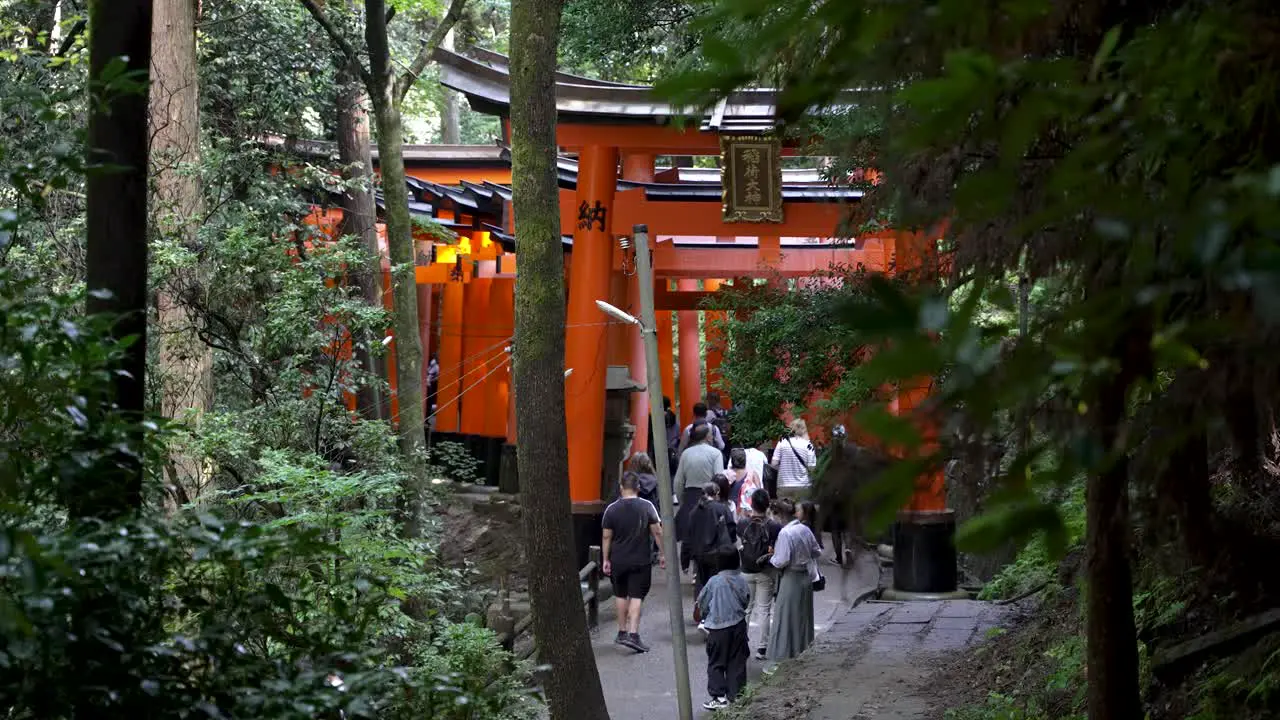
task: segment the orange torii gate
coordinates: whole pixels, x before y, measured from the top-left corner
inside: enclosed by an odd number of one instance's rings
[[[718,372],[718,348],[708,353],[704,383],[696,314],[724,283],[761,278],[810,278],[836,263],[886,272],[922,265],[932,252],[933,239],[917,234],[888,233],[851,242],[832,239],[849,203],[859,201],[859,191],[827,185],[815,170],[782,170],[783,223],[724,222],[720,170],[657,165],[659,157],[719,156],[721,133],[766,133],[773,130],[772,90],[742,90],[694,127],[677,127],[679,112],[654,98],[650,87],[601,82],[560,73],[556,80],[561,218],[568,284],[566,331],[566,428],[569,435],[569,487],[580,554],[596,539],[607,494],[601,475],[621,458],[604,457],[606,382],[610,366],[626,366],[632,379],[646,376],[640,334],[634,327],[609,323],[594,302],[600,298],[634,313],[638,310],[638,287],[619,238],[628,237],[634,224],[647,223],[653,243],[663,394],[676,401],[683,424]],[[436,437],[466,441],[487,466],[494,482],[501,466],[514,466],[515,427],[508,350],[513,333],[513,294],[519,251],[510,208],[510,154],[500,145],[488,146],[409,146],[405,155],[412,212],[458,233],[457,243],[442,242],[425,233],[418,237],[417,277],[424,349],[436,356],[440,367],[434,421]],[[442,84],[465,95],[475,110],[509,118],[507,59],[481,50],[469,57],[438,50]],[[920,480],[904,521],[952,527],[940,473]],[[636,450],[648,446],[647,394],[633,393],[629,411]],[[900,413],[910,413],[927,397],[927,385],[901,389],[895,404]],[[954,589],[954,561],[951,578],[900,589],[936,591]],[[673,318],[681,331],[679,344],[674,340]],[[679,345],[679,374],[673,360]]]
[[[848,204],[861,198],[856,190],[828,186],[818,178],[781,177],[782,223],[725,222],[721,205],[725,188],[718,173],[656,168],[658,156],[720,156],[722,134],[769,134],[775,130],[773,90],[739,90],[693,124],[679,124],[688,114],[655,96],[650,87],[607,82],[560,73],[556,74],[557,145],[577,161],[561,161],[561,233],[571,237],[566,337],[566,366],[575,370],[566,380],[566,429],[574,440],[569,447],[569,486],[582,537],[592,535],[603,507],[600,479],[605,462],[600,432],[605,420],[605,383],[609,364],[626,364],[633,377],[645,377],[639,331],[631,327],[608,328],[594,302],[600,298],[634,312],[638,295],[634,276],[622,272],[627,256],[616,241],[644,223],[657,241],[653,249],[660,291],[676,280],[677,292],[659,292],[660,309],[690,312],[689,303],[671,300],[696,291],[714,292],[721,279],[758,276],[767,268],[792,277],[812,276],[836,261],[875,270],[910,269],[927,264],[937,238],[920,234],[892,234],[888,237],[862,239],[852,247],[831,240]],[[474,110],[509,119],[509,65],[506,57],[486,51],[473,52],[470,58],[443,49],[436,53],[443,85],[464,94]],[[676,319],[680,328],[680,413],[687,422],[692,401],[703,394],[694,315]],[[940,473],[921,481],[903,520],[950,523]],[[911,414],[927,395],[928,384],[901,389],[895,403],[899,412]],[[632,423],[638,428],[646,427],[647,398],[642,394],[632,397]],[[939,581],[952,587],[903,587],[899,589],[954,590],[954,563]],[[636,445],[645,446],[648,434],[639,431]],[[784,154],[799,154],[797,148],[784,148]],[[664,346],[670,335],[659,333]]]

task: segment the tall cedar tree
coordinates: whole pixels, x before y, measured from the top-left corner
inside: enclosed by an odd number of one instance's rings
[[[86,258],[87,310],[92,314],[106,314],[114,319],[111,332],[113,340],[133,339],[124,349],[114,377],[112,402],[97,409],[91,422],[103,424],[124,420],[131,429],[133,449],[113,452],[91,484],[83,483],[67,488],[66,502],[72,517],[116,518],[141,508],[143,477],[141,450],[146,361],[148,182],[148,93],[152,15],[152,0],[96,0],[90,4],[89,41],[91,92],[94,96],[88,120],[88,148],[90,164],[86,187]],[[127,72],[122,76],[111,71],[122,61]],[[116,78],[103,83],[104,76]]]
[[[540,569],[529,578],[534,634],[541,661],[552,666],[545,685],[552,720],[607,720],[608,714],[591,646],[574,561],[565,427],[564,362],[565,307],[557,174],[556,115],[554,80],[562,0],[516,0],[512,2],[510,42],[513,199],[522,266],[515,290],[515,333],[514,374],[517,424],[521,429],[517,448],[527,557],[539,559]]]
[[[152,217],[153,233],[173,238],[198,257],[198,225],[193,219],[201,216],[202,194],[200,176],[191,170],[200,161],[200,122],[196,36],[197,9],[194,0],[155,0],[151,49],[150,123],[153,178]],[[199,338],[189,295],[200,293],[206,279],[199,259],[194,267],[176,269],[156,291],[160,355],[161,413],[169,419],[182,419],[190,409],[202,414],[212,408],[212,349]],[[177,448],[166,466],[169,494],[178,505],[186,504],[199,489],[202,459]]]
[[[406,537],[420,537],[426,479],[419,461],[425,449],[425,406],[422,349],[419,333],[414,247],[403,156],[403,125],[401,109],[406,94],[427,66],[448,31],[457,23],[466,0],[452,0],[447,12],[420,47],[417,56],[401,75],[394,72],[387,31],[388,9],[385,0],[365,0],[365,39],[370,63],[367,69],[361,62],[361,54],[329,19],[317,0],[300,0],[359,74],[367,91],[373,108],[385,209],[385,223],[391,265],[398,410],[398,432],[401,450],[410,468],[410,479],[403,492],[402,522]]]
[[[370,127],[367,110],[368,97],[360,81],[358,70],[345,58],[340,59],[339,84],[336,101],[339,160],[346,179],[354,185],[372,182],[373,172],[370,145]],[[353,275],[367,304],[374,308],[382,308],[382,291],[380,253],[376,229],[376,210],[371,183],[369,187],[348,189],[342,199],[343,217],[342,234],[359,236],[366,255],[366,268]],[[390,408],[378,384],[368,381],[361,384],[357,392],[357,406],[362,416],[369,420],[390,419]],[[386,375],[385,359],[372,353],[373,336],[366,334],[356,345],[356,356],[362,368],[382,378]]]

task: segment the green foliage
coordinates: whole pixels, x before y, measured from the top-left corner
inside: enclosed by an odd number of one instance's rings
[[[461,443],[451,441],[435,442],[428,451],[428,463],[442,477],[463,483],[480,482],[478,472],[481,462]]]
[[[1050,720],[1050,716],[1038,708],[1034,703],[1024,704],[1009,696],[997,693],[991,693],[983,705],[946,710],[945,720]],[[1061,718],[1055,720],[1075,720],[1073,719]]]
[[[102,341],[110,318],[84,317],[82,129],[86,99],[82,35],[55,58],[8,14],[12,6],[0,8],[0,327],[0,643],[0,703],[11,718],[125,717],[442,718],[461,720],[527,717],[538,703],[524,691],[529,675],[497,647],[490,632],[462,622],[483,608],[488,596],[469,567],[449,567],[437,557],[439,537],[428,521],[422,538],[401,537],[406,479],[393,435],[384,423],[361,421],[346,409],[347,397],[363,384],[382,382],[345,353],[346,338],[388,327],[385,310],[369,307],[343,276],[366,263],[358,242],[314,237],[305,217],[322,201],[347,189],[330,169],[266,151],[257,141],[266,135],[318,136],[332,123],[333,63],[314,49],[328,46],[298,3],[269,0],[217,0],[203,4],[199,41],[204,131],[200,163],[184,163],[181,172],[199,174],[205,195],[199,215],[182,217],[197,229],[196,243],[156,235],[151,246],[152,287],[192,278],[179,297],[200,341],[213,349],[215,407],[187,426],[100,414],[113,358],[122,348]],[[149,473],[147,504],[139,515],[117,525],[66,524],[67,494],[93,486],[96,469],[122,451],[142,454]],[[181,495],[159,493],[171,442],[199,460],[200,480]],[[158,353],[148,369],[152,407],[158,407]],[[63,3],[63,33],[73,26],[75,5]]]
[[[415,672],[426,678],[452,678],[451,687],[415,697],[408,703],[413,716],[465,720],[531,720],[538,717],[538,706],[522,681],[526,679],[530,668],[521,665],[515,674],[511,673],[512,657],[499,646],[493,632],[470,622],[451,624],[437,635],[431,644],[419,650],[420,663]]]
[[[706,37],[691,68],[662,85],[671,100],[706,108],[737,87],[755,82],[780,84],[779,112],[794,121],[812,108],[848,103],[847,88],[858,88],[856,108],[828,127],[848,134],[828,138],[826,149],[851,166],[881,169],[882,181],[863,199],[859,217],[892,216],[897,227],[929,229],[948,222],[943,244],[953,272],[947,289],[928,282],[907,290],[886,283],[844,315],[847,326],[879,349],[856,373],[871,388],[920,376],[948,377],[932,404],[938,411],[959,413],[984,432],[1014,412],[1050,401],[1063,411],[999,478],[1008,490],[988,505],[1017,541],[1045,531],[1062,550],[1066,536],[1058,508],[1047,506],[1016,471],[1042,456],[1052,461],[1034,482],[1063,489],[1076,477],[1093,475],[1134,450],[1143,433],[1123,433],[1118,447],[1098,422],[1102,398],[1134,392],[1140,405],[1157,389],[1144,379],[1204,371],[1231,384],[1232,347],[1251,347],[1277,319],[1275,184],[1274,126],[1260,120],[1274,109],[1275,72],[1257,72],[1253,58],[1271,57],[1269,40],[1237,28],[1275,22],[1273,10],[1255,3],[1175,4],[1167,12],[1133,7],[1076,26],[1049,3],[1021,2],[1002,4],[998,23],[992,9],[956,1],[942,3],[824,0],[717,2],[699,24]],[[995,281],[1020,268],[1053,277],[1051,311],[1038,316],[1025,342],[979,325],[975,303],[1009,307],[1008,291]],[[1205,427],[1232,412],[1224,396],[1215,394],[1212,408],[1194,415]],[[949,294],[967,287],[967,302],[952,306]],[[1204,357],[1215,348],[1221,365]]]
[[[1047,583],[1055,583],[1060,553],[1051,552],[1046,535],[1037,533],[1019,551],[1014,561],[1005,567],[985,585],[979,595],[979,599],[990,600],[1013,598]],[[1077,486],[1076,490],[1062,506],[1068,547],[1079,547],[1083,539],[1085,528],[1085,517],[1083,503],[1083,486]],[[974,522],[991,522],[985,518],[980,518]]]
[[[569,0],[564,7],[560,43],[561,65],[585,75],[615,81],[650,82],[661,72],[675,66],[695,48],[699,39],[692,22],[706,10],[707,3],[696,0],[635,0],[621,4],[604,0]]]
[[[326,584],[314,570],[328,562],[334,551],[315,530],[283,531],[261,526],[182,517],[35,535],[11,526],[4,533],[3,577],[10,590],[0,605],[1,663],[6,669],[0,695],[14,718],[58,718],[78,716],[315,718],[343,712],[349,717],[406,717],[405,697],[448,697],[451,704],[484,707],[495,713],[528,706],[508,679],[502,696],[482,692],[497,667],[457,666],[444,673],[428,655],[423,666],[400,669],[377,635],[387,608],[399,605],[382,579],[353,566],[348,583]],[[475,643],[444,622],[438,652],[447,655],[455,639],[465,658],[475,657]],[[450,718],[513,717],[509,715],[454,714]],[[486,655],[500,663],[503,655],[491,647]]]
[[[1195,712],[1189,716],[1189,720],[1214,720],[1241,717],[1259,717],[1275,708],[1280,695],[1280,635],[1274,634],[1257,643],[1237,657],[1215,662],[1205,669],[1197,680],[1195,689],[1197,704]]]
[[[872,388],[850,371],[867,348],[859,331],[839,322],[844,306],[865,291],[865,273],[855,268],[833,268],[813,288],[791,292],[759,286],[725,289],[724,294],[732,309],[723,322],[723,336],[730,340],[721,369],[721,386],[733,399],[736,411],[733,420],[734,441],[750,447],[776,439],[787,432],[777,414],[777,409],[792,405],[800,411],[815,402],[820,417],[840,419],[854,406],[872,395]]]

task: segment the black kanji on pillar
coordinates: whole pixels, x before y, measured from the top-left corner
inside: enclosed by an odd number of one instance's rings
[[[607,227],[607,208],[603,207],[601,202],[597,200],[592,207],[585,201],[582,202],[579,208],[578,222],[577,227],[583,230],[590,230],[594,224],[598,222],[600,231],[605,231]]]

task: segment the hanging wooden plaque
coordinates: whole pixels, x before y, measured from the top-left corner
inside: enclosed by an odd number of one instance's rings
[[[781,149],[779,138],[764,136],[721,136],[721,171],[723,190],[722,219],[727,222],[783,223]]]

